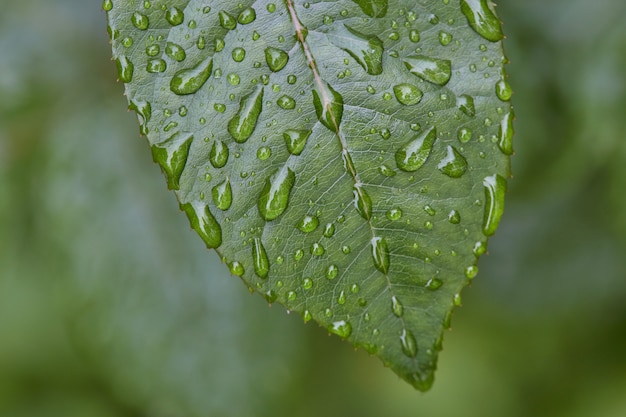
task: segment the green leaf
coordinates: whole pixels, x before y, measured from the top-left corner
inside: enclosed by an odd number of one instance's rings
[[[430,388],[443,335],[462,290],[477,273],[477,258],[486,251],[487,237],[495,232],[502,214],[513,132],[510,88],[505,77],[501,27],[490,2],[483,0],[417,2],[385,0],[320,2],[284,1],[244,1],[240,2],[176,0],[158,3],[108,0],[104,2],[120,81],[124,82],[131,109],[136,110],[142,130],[191,224],[209,248],[215,248],[233,273],[270,302],[278,302],[373,354],[419,390]]]

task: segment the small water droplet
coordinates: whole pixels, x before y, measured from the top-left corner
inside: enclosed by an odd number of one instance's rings
[[[185,51],[181,46],[171,42],[168,42],[166,45],[165,51],[168,56],[174,60],[178,62],[179,62],[183,61],[186,57],[186,55]]]
[[[487,247],[486,243],[487,242],[477,241],[474,246],[473,248],[473,252],[476,257],[479,257],[486,253]]]
[[[200,62],[194,67],[178,71],[173,77],[170,83],[170,87],[171,91],[178,95],[186,95],[195,93],[202,87],[209,77],[212,71],[213,62],[210,58]]]
[[[331,280],[335,279],[338,274],[338,268],[337,266],[333,264],[334,265],[329,265],[326,271],[326,278],[330,280]]]
[[[421,100],[423,96],[423,92],[415,86],[407,83],[402,83],[404,84],[399,84],[393,87],[394,94],[399,103],[406,105],[413,105],[418,104]]]
[[[378,169],[379,173],[387,177],[392,177],[396,175],[396,172],[392,169],[385,165],[381,165]]]
[[[133,110],[137,113],[140,123],[140,132],[143,136],[148,134],[148,122],[150,121],[152,113],[151,109],[151,105],[149,102],[145,101],[130,100],[129,110]]]
[[[140,30],[144,30],[148,29],[149,25],[149,21],[148,17],[138,12],[134,12],[131,17],[131,22],[136,28]]]
[[[416,356],[418,349],[416,340],[414,336],[410,330],[403,329],[400,338],[401,346],[403,353],[407,356],[412,358]]]
[[[289,129],[284,132],[283,135],[287,148],[290,153],[294,155],[300,155],[304,149],[308,139],[312,132],[311,130],[299,130]]]
[[[306,215],[308,216],[303,217],[297,225],[298,229],[305,233],[310,233],[317,229],[319,225],[319,220],[316,216],[312,216]]]
[[[439,288],[443,285],[443,283],[440,279],[436,278],[430,278],[425,285],[426,288],[433,291],[438,289]]]
[[[134,70],[134,66],[131,60],[127,56],[123,55],[117,58],[116,63],[118,72],[118,76],[119,80],[125,83],[131,82],[132,80]]]
[[[234,16],[223,10],[219,12],[219,17],[220,25],[224,28],[228,30],[232,30],[236,28],[237,24],[237,21]]]
[[[398,208],[394,208],[387,211],[386,215],[388,219],[394,221],[399,220],[402,216],[402,210]]]
[[[346,303],[347,299],[346,295],[344,290],[342,290],[339,295],[337,299],[337,304],[342,305]]]
[[[329,238],[333,236],[335,232],[335,226],[333,223],[329,223],[327,224],[326,225],[323,234],[325,237]]]
[[[504,116],[501,122],[499,129],[499,136],[498,145],[500,149],[504,154],[509,155],[513,154],[513,148],[512,141],[514,133],[513,123],[514,115],[512,110]]]
[[[498,174],[486,177],[483,181],[483,184],[485,188],[485,209],[483,221],[483,233],[487,236],[493,235],[498,227],[504,208],[504,197],[506,190],[506,180]]]
[[[248,140],[256,127],[257,121],[262,109],[263,87],[257,87],[256,90],[241,99],[240,108],[234,117],[228,122],[228,131],[237,143],[242,143]]]
[[[165,141],[162,145],[153,145],[152,150],[153,160],[159,164],[166,175],[167,179],[168,188],[172,190],[178,190],[180,187],[179,181],[188,159],[189,151],[194,137],[189,135],[186,139],[178,140],[178,132]]]
[[[241,263],[237,261],[234,261],[229,264],[229,269],[232,275],[241,276],[243,275],[245,271],[244,267]]]
[[[404,58],[405,65],[411,73],[429,82],[442,86],[448,83],[448,82],[451,77],[451,63],[449,60],[432,58],[418,55],[415,55]]]
[[[325,84],[323,87],[318,87],[321,91],[313,90],[313,101],[318,120],[326,127],[333,132],[338,132],[341,123],[343,112],[343,97],[329,85]]]
[[[160,73],[165,72],[165,71],[167,67],[166,63],[163,59],[159,58],[155,58],[157,59],[152,59],[148,60],[146,67],[146,71],[150,73]]]
[[[166,20],[173,26],[177,26],[181,24],[184,20],[184,15],[183,11],[182,11],[176,7],[173,6],[166,11],[165,16]]]
[[[212,197],[215,204],[220,210],[228,210],[232,203],[232,188],[228,179],[217,185],[212,188]]]
[[[420,38],[420,35],[418,31],[419,30],[413,29],[409,31],[409,37],[410,41],[415,43],[419,42]]]
[[[393,313],[396,317],[402,317],[404,312],[403,304],[402,304],[396,296],[392,296],[391,301],[391,309]]]
[[[268,304],[272,304],[273,303],[277,300],[278,296],[278,294],[273,290],[271,289],[269,290],[263,294]]]
[[[461,217],[458,211],[456,210],[451,210],[448,215],[448,219],[450,223],[455,224],[459,224],[461,220]]]
[[[438,35],[439,41],[442,46],[446,46],[451,42],[453,37],[452,36],[450,33],[444,31],[440,31]]]
[[[256,18],[256,13],[254,8],[250,7],[245,7],[240,13],[238,17],[238,21],[239,23],[244,25],[252,23]]]
[[[294,109],[296,106],[296,101],[291,97],[286,95],[282,95],[277,101],[277,105],[281,108],[287,110]]]
[[[470,26],[480,35],[484,38],[492,42],[496,42],[504,38],[504,36],[502,32],[500,22],[493,11],[489,7],[486,0],[461,0],[460,4],[462,12],[466,17]]]
[[[283,69],[287,64],[289,59],[289,55],[283,50],[271,47],[267,47],[264,52],[267,64],[271,71],[277,72]]]
[[[448,145],[447,148],[447,152],[446,156],[442,159],[438,165],[438,169],[443,173],[448,176],[452,178],[459,178],[464,175],[467,169],[467,161],[465,158],[455,147]]]
[[[475,109],[474,100],[472,96],[466,95],[461,95],[457,97],[456,104],[459,109],[465,114],[470,117],[475,117]]]
[[[180,206],[182,210],[186,213],[189,219],[191,227],[198,233],[208,248],[218,248],[222,242],[222,231],[220,225],[210,211],[208,206],[204,204],[200,207],[191,203],[185,203]]]
[[[271,148],[270,148],[266,146],[262,146],[264,147],[260,147],[257,151],[257,157],[258,159],[263,161],[268,159],[271,155]]]
[[[458,140],[462,143],[466,143],[470,141],[472,137],[472,133],[469,129],[465,128],[460,128],[457,134]]]
[[[413,139],[400,148],[396,153],[395,157],[398,168],[404,171],[411,172],[415,171],[421,167],[425,163],[429,156],[437,136],[436,128],[433,126],[422,134]]]
[[[477,275],[478,271],[478,267],[474,265],[470,265],[472,266],[468,266],[465,270],[465,274],[468,279],[472,279]]]
[[[268,12],[270,13],[274,13],[276,9],[276,5],[273,3],[269,3],[266,7]]]
[[[344,320],[340,320],[342,321],[337,321],[333,322],[329,327],[328,325],[328,331],[337,335],[344,339],[350,336],[352,332],[352,327],[350,323]]]
[[[270,267],[269,260],[264,246],[262,243],[260,238],[255,238],[252,247],[252,255],[254,268],[256,275],[263,279],[266,279],[268,275]]]
[[[245,58],[246,52],[243,48],[239,47],[237,47],[232,50],[231,54],[232,58],[235,62],[240,62],[244,60]]]
[[[310,253],[316,256],[322,256],[325,252],[325,248],[320,244],[316,242],[311,246]]]
[[[289,168],[284,166],[273,175],[267,178],[265,185],[258,200],[258,208],[261,215],[264,220],[269,221],[274,220],[282,214],[288,206],[290,193],[295,181],[295,173]]]

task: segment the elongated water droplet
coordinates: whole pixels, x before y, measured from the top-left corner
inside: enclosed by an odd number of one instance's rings
[[[178,71],[173,77],[170,83],[170,87],[171,91],[178,95],[186,95],[195,93],[203,86],[209,77],[212,71],[213,61],[209,58],[199,63],[194,67]]]
[[[176,26],[181,24],[184,20],[184,13],[179,8],[175,7],[171,7],[166,11],[165,16],[166,20],[173,26]]]
[[[239,111],[235,115],[228,123],[228,131],[237,143],[244,143],[252,134],[255,128],[262,109],[263,87],[258,87],[256,90],[241,99]]]
[[[406,105],[413,105],[418,104],[421,100],[423,96],[423,92],[415,86],[411,84],[403,83],[405,84],[399,84],[393,87],[394,94],[399,103]]]
[[[328,326],[328,331],[337,335],[344,339],[350,336],[352,332],[352,327],[350,323],[344,320],[340,320],[342,321],[337,321]]]
[[[254,268],[256,275],[263,279],[267,278],[270,268],[269,259],[260,238],[255,238],[252,247],[252,255]]]
[[[333,223],[329,223],[327,224],[326,225],[323,234],[324,236],[329,238],[333,236],[335,232],[335,226]]]
[[[186,213],[189,219],[191,227],[198,233],[208,248],[218,248],[222,242],[222,232],[221,227],[210,211],[208,205],[198,205],[190,203],[185,203],[180,206],[182,210]]]
[[[228,160],[229,156],[229,150],[227,145],[223,142],[219,140],[214,141],[210,152],[209,159],[214,168],[221,168],[225,166]]]
[[[396,296],[392,296],[391,301],[391,308],[394,315],[398,317],[402,317],[404,312],[403,304],[402,304]]]
[[[283,50],[271,47],[267,47],[264,52],[267,64],[271,71],[277,72],[284,68],[287,64],[289,59],[289,55]]]
[[[212,197],[215,204],[220,210],[228,210],[232,203],[232,188],[228,179],[217,185],[212,188]]]
[[[131,17],[131,22],[137,29],[142,30],[146,30],[149,26],[149,21],[148,17],[138,12],[134,12],[132,16]]]
[[[326,127],[333,132],[337,133],[342,119],[343,111],[343,97],[329,85],[325,84],[319,91],[313,89],[313,101],[318,120]]]
[[[382,73],[383,42],[375,35],[368,35],[360,32],[346,25],[337,25],[334,30],[328,33],[327,36],[330,42],[337,47],[344,50],[349,53],[366,72],[371,75],[378,75]]]
[[[475,109],[474,100],[472,96],[466,95],[461,95],[457,97],[456,104],[461,111],[468,116],[473,117],[475,116]]]
[[[151,104],[146,101],[142,101],[130,100],[129,110],[133,110],[137,113],[140,123],[140,132],[143,136],[148,134],[148,122],[150,121],[152,113],[151,110]]]
[[[312,232],[318,227],[319,223],[319,219],[315,216],[310,216],[306,215],[297,225],[298,229],[305,233],[309,233]]]
[[[422,56],[414,55],[404,58],[405,65],[411,73],[429,82],[443,86],[449,82],[451,75],[451,61],[443,59],[439,59]]]
[[[385,16],[387,12],[388,4],[388,0],[351,0],[358,5],[365,14],[371,17],[376,18],[376,17],[381,18]]]
[[[466,171],[468,166],[467,161],[463,155],[453,146],[447,146],[447,155],[442,159],[438,165],[438,169],[443,173],[448,176],[452,178],[460,178]]]
[[[514,114],[512,110],[504,116],[501,122],[499,129],[499,139],[498,143],[499,147],[504,154],[509,155],[513,154],[513,149],[512,140],[514,133],[513,123]]]
[[[289,129],[284,132],[283,135],[287,148],[290,153],[294,155],[300,155],[304,149],[308,139],[312,132],[311,130],[299,130]]]
[[[396,152],[395,157],[398,168],[404,171],[411,172],[415,171],[421,167],[425,163],[429,156],[437,136],[436,128],[433,126],[422,134],[407,143]]]
[[[244,25],[252,23],[256,18],[256,14],[255,9],[251,7],[247,7],[241,11],[238,17],[238,21],[239,23]]]
[[[404,354],[412,358],[416,356],[418,349],[416,340],[414,336],[410,330],[403,329],[400,339],[401,347]]]
[[[371,241],[372,251],[372,255],[375,267],[382,273],[387,274],[389,270],[390,262],[390,257],[389,253],[386,239],[381,237],[374,237]]]
[[[371,217],[372,213],[372,203],[371,199],[366,191],[361,187],[354,186],[353,190],[354,198],[354,204],[357,211],[364,219],[369,221]]]
[[[223,10],[219,12],[219,17],[220,25],[224,28],[230,30],[234,29],[237,25],[237,20],[232,15],[227,12]]]
[[[504,198],[506,190],[506,180],[498,174],[486,177],[483,181],[483,184],[485,188],[485,209],[483,223],[483,233],[487,236],[493,235],[497,228],[504,210]]]
[[[117,58],[116,63],[118,72],[118,76],[119,80],[125,83],[131,82],[132,80],[134,70],[134,66],[131,60],[126,56],[122,55]]]
[[[396,172],[392,169],[389,167],[385,165],[381,165],[378,169],[379,172],[383,175],[387,177],[392,177],[396,175]]]
[[[168,188],[172,190],[178,190],[180,187],[179,181],[186,164],[193,138],[192,134],[181,140],[178,139],[179,131],[165,141],[162,145],[153,145],[152,150],[153,160],[159,164],[166,175],[167,179]]]
[[[166,47],[165,51],[168,56],[174,60],[179,62],[183,61],[186,57],[186,53],[185,51],[181,46],[171,42],[166,43]]]
[[[505,79],[502,79],[497,82],[495,86],[496,90],[496,94],[500,100],[504,101],[508,101],[510,100],[513,93],[511,88],[509,84]]]
[[[487,0],[461,0],[460,4],[462,12],[466,17],[470,26],[480,35],[484,38],[492,42],[496,42],[504,38],[501,28],[501,25],[499,20],[491,9],[488,7]]]
[[[295,182],[295,173],[287,167],[283,167],[272,176],[267,178],[265,185],[261,192],[258,202],[258,208],[261,215],[266,221],[274,220],[284,212],[288,205],[290,192]]]

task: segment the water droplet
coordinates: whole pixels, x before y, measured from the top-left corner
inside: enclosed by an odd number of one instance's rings
[[[255,238],[252,247],[252,255],[254,268],[256,275],[263,279],[267,278],[270,268],[269,259],[260,238]]]
[[[191,227],[196,231],[205,243],[208,248],[218,248],[222,242],[222,231],[220,225],[210,211],[208,205],[203,205],[199,207],[190,203],[185,203],[180,206],[182,210],[186,213],[189,219]]]
[[[234,261],[229,264],[229,269],[232,275],[241,276],[244,274],[245,270],[243,266],[240,262],[236,261]]]
[[[501,122],[499,129],[499,136],[498,145],[501,150],[504,154],[509,155],[513,154],[513,150],[512,141],[514,133],[513,124],[514,114],[512,110],[504,116]]]
[[[453,37],[452,36],[450,33],[444,31],[440,31],[438,35],[439,41],[442,46],[446,46],[451,42]]]
[[[167,67],[166,63],[163,59],[159,58],[155,58],[157,59],[152,59],[148,60],[146,67],[146,71],[150,73],[161,73],[165,71]]]
[[[313,90],[313,101],[318,120],[326,127],[333,132],[338,132],[343,113],[343,97],[329,85],[325,84],[323,87],[319,87],[319,93],[317,90]]]
[[[347,299],[346,295],[344,290],[342,290],[339,295],[337,299],[337,304],[342,305],[346,303]]]
[[[453,302],[455,306],[460,307],[462,304],[462,298],[460,293],[456,293],[453,298]]]
[[[457,97],[456,104],[458,109],[459,108],[462,112],[468,116],[473,117],[475,116],[475,109],[474,100],[472,96],[466,95],[461,95]]]
[[[442,159],[438,165],[438,169],[443,173],[448,176],[452,178],[459,178],[464,175],[467,169],[467,161],[465,158],[455,147],[448,145],[446,149],[447,149],[447,155]]]
[[[371,199],[366,191],[361,187],[354,186],[353,190],[354,198],[354,204],[357,211],[364,219],[369,221],[371,217],[372,213],[372,203]]]
[[[504,197],[506,190],[506,180],[498,174],[486,177],[483,181],[483,184],[485,188],[485,209],[483,221],[483,233],[487,236],[493,235],[498,227],[504,208]]]
[[[398,299],[396,296],[392,296],[391,301],[391,308],[394,315],[398,317],[402,317],[404,312],[403,305]]]
[[[465,270],[465,274],[468,279],[472,279],[477,275],[478,271],[478,267],[474,265],[470,265],[472,266],[468,266]]]
[[[504,38],[504,36],[502,32],[500,22],[492,10],[488,7],[487,0],[461,0],[460,4],[462,12],[466,17],[470,26],[480,35],[484,38],[492,42],[496,42]]]
[[[271,155],[271,148],[270,148],[266,146],[262,146],[264,147],[260,147],[257,151],[257,158],[260,160],[267,160]]]
[[[398,168],[404,171],[411,172],[415,171],[421,167],[425,163],[429,156],[437,136],[436,128],[433,126],[422,134],[413,139],[400,148],[396,153],[395,157]]]
[[[476,257],[479,257],[486,253],[487,247],[486,243],[487,242],[477,241],[474,246],[473,248],[473,252]]]
[[[313,286],[313,281],[312,279],[307,277],[308,278],[304,278],[303,281],[302,285],[304,289],[311,289]]]
[[[130,100],[129,110],[134,110],[137,114],[140,121],[140,132],[143,136],[148,134],[148,122],[150,121],[152,113],[151,110],[151,106],[149,102],[140,101],[134,100]]]
[[[170,83],[170,87],[171,91],[178,95],[183,95],[192,94],[198,91],[202,87],[209,77],[212,71],[213,62],[210,58],[200,62],[194,67],[178,71],[173,77]]]
[[[223,10],[219,12],[219,17],[220,25],[224,28],[228,30],[234,30],[237,25],[237,21],[232,15],[227,12]]]
[[[460,128],[457,134],[458,140],[462,143],[466,143],[470,141],[472,137],[472,133],[469,129],[465,128]]]
[[[389,270],[390,264],[390,258],[386,239],[381,237],[374,237],[371,241],[372,251],[372,255],[375,267],[382,273],[387,274]]]
[[[394,94],[399,103],[406,105],[413,105],[418,104],[421,100],[423,96],[422,91],[412,84],[405,83],[403,84],[399,84],[393,87]]]
[[[386,215],[388,219],[394,221],[399,220],[402,216],[402,210],[398,208],[394,208],[387,211]]]
[[[318,227],[319,223],[319,219],[315,216],[308,216],[308,215],[301,219],[300,221],[297,225],[298,229],[305,233],[310,233],[314,231]]]
[[[342,338],[346,338],[350,336],[352,332],[352,327],[350,323],[344,320],[334,322],[328,327],[328,331],[337,335]]]
[[[277,299],[278,298],[278,294],[273,290],[269,289],[266,293],[263,294],[266,301],[270,304],[274,303]]]
[[[404,58],[405,65],[411,73],[429,82],[442,86],[448,83],[451,76],[451,63],[449,60],[430,58],[430,57],[414,55]]]
[[[300,155],[304,149],[308,139],[312,132],[311,130],[297,130],[289,129],[284,132],[283,135],[288,150],[291,154],[296,155]]]
[[[461,218],[460,213],[456,210],[451,210],[448,215],[448,219],[450,223],[455,224],[459,224],[461,220]]]
[[[146,30],[149,26],[149,21],[148,17],[138,12],[134,12],[132,16],[131,17],[131,22],[137,29],[142,30]]]
[[[358,5],[365,14],[371,17],[376,18],[376,17],[381,18],[386,16],[388,5],[388,0],[351,0]]]
[[[286,95],[282,95],[277,101],[277,105],[281,108],[286,110],[293,109],[296,107],[296,101],[291,97]]]
[[[327,34],[329,41],[337,47],[342,49],[350,54],[365,71],[371,75],[378,75],[382,73],[383,42],[375,35],[368,35],[360,32],[344,24],[345,25],[339,25],[331,32]]]
[[[264,220],[269,221],[274,220],[284,212],[288,205],[290,192],[295,182],[295,173],[286,166],[279,170],[272,176],[267,178],[265,185],[258,200],[258,208],[261,215]]]
[[[256,126],[258,118],[262,109],[263,87],[257,87],[257,89],[241,99],[240,108],[236,115],[228,122],[228,130],[229,132],[236,142],[241,143],[247,141],[252,134]]]
[[[183,11],[182,11],[176,7],[171,7],[166,11],[165,16],[166,20],[173,26],[177,26],[181,24],[184,20],[184,15]]]
[[[108,12],[108,11],[112,10],[113,6],[113,4],[111,0],[104,0],[102,3],[102,8],[103,10]]]
[[[439,288],[443,285],[443,283],[440,279],[436,278],[431,278],[425,285],[426,288],[433,291],[438,289]]]
[[[400,338],[401,346],[403,353],[407,356],[412,358],[416,356],[418,349],[416,340],[414,336],[410,330],[403,329]]]
[[[332,223],[327,223],[324,230],[323,235],[328,238],[334,236],[335,230],[335,225]]]
[[[215,52],[219,52],[224,49],[225,45],[225,41],[221,38],[217,37],[214,40],[214,46]]]
[[[337,266],[333,264],[334,265],[329,265],[326,271],[326,278],[330,280],[335,279],[338,274],[338,268]]]
[[[396,175],[396,172],[392,169],[385,165],[381,165],[378,169],[379,172],[383,175],[387,177],[392,177]]]
[[[165,51],[168,56],[174,60],[179,62],[183,61],[186,57],[186,55],[185,51],[181,46],[171,42],[168,42],[166,45]]]
[[[496,90],[496,94],[500,100],[505,101],[505,102],[510,100],[513,92],[510,86],[506,80],[502,79],[497,82],[495,86]]]
[[[283,50],[271,47],[267,47],[265,50],[265,56],[267,64],[271,71],[277,72],[283,69],[287,64],[289,59],[289,55]]]
[[[235,62],[240,62],[244,60],[246,53],[244,49],[240,47],[237,47],[232,50],[231,54],[232,58]]]
[[[276,7],[274,3],[269,3],[266,8],[269,13],[274,13],[276,9]]]
[[[220,210],[228,210],[232,203],[232,188],[228,179],[217,185],[212,188],[212,197],[215,204]]]
[[[160,47],[158,44],[154,44],[146,47],[146,54],[151,57],[153,57],[159,54],[160,52]]]
[[[309,310],[305,310],[303,314],[303,319],[305,324],[306,323],[312,319],[312,316]]]
[[[413,29],[409,31],[409,37],[410,41],[415,43],[420,41],[420,35],[418,31],[419,30]]]
[[[226,144],[222,141],[216,140],[213,144],[210,152],[209,159],[214,168],[221,168],[225,166],[228,160],[229,154],[229,150]]]
[[[161,144],[165,146],[153,145],[152,149],[153,160],[159,164],[167,177],[168,188],[172,190],[178,190],[180,186],[179,181],[186,164],[190,148],[193,140],[193,136],[189,136],[182,140],[177,140],[178,132]]]
[[[316,242],[311,246],[310,253],[316,256],[322,256],[325,252],[325,248],[320,244]]]
[[[244,25],[252,23],[256,18],[256,14],[255,9],[251,7],[246,7],[248,8],[243,9],[239,15],[238,17],[238,21],[239,23]]]
[[[134,66],[132,62],[127,56],[122,55],[118,57],[116,61],[118,73],[119,80],[125,83],[131,82],[132,80],[134,70]]]

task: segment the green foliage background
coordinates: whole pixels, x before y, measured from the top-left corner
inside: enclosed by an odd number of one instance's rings
[[[464,307],[456,311],[452,331],[447,334],[433,391],[422,395],[371,358],[311,323],[305,325],[279,307],[268,308],[262,297],[248,295],[240,280],[232,277],[189,228],[138,130],[135,115],[124,111],[126,103],[110,54],[104,16],[98,1],[60,0],[50,3],[26,0],[4,4],[0,18],[0,412],[1,416],[120,416],[124,417],[381,415],[476,416],[621,416],[626,414],[626,257],[626,81],[623,75],[626,64],[626,4],[621,0],[502,1],[498,9],[504,25],[517,118],[513,172],[505,215],[472,287],[464,292]]]

